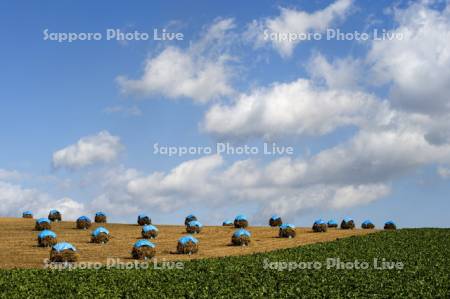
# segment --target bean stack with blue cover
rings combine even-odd
[[[396,228],[396,224],[391,220],[389,221],[387,221],[384,226],[384,229],[387,230],[395,230]]]
[[[353,229],[355,228],[355,224],[354,220],[350,217],[346,217],[342,220],[341,225],[341,229]]]
[[[51,228],[51,221],[47,218],[40,218],[36,220],[35,229],[39,231],[48,230],[52,229]]]
[[[100,211],[95,214],[95,220],[94,218],[95,223],[106,223],[107,221],[107,217],[105,213]]]
[[[337,228],[338,226],[338,224],[336,220],[331,219],[331,221],[330,219],[327,223],[328,228]]]
[[[178,241],[177,248],[177,252],[181,254],[191,254],[196,253],[198,252],[198,248],[199,242],[196,238],[191,235],[181,237]]]
[[[76,222],[76,227],[79,229],[86,229],[90,228],[92,224],[90,218],[86,216],[82,216],[78,218]]]
[[[145,260],[150,259],[155,256],[156,252],[156,246],[151,242],[147,240],[138,240],[134,245],[132,251],[132,257],[135,259]]]
[[[191,214],[187,216],[186,216],[184,224],[186,225],[184,226],[187,226],[189,222],[193,221],[197,221],[198,220],[196,216],[192,214]]]
[[[56,244],[52,246],[52,249],[50,253],[50,261],[54,263],[69,263],[76,262],[78,259],[78,254],[77,249],[71,244],[66,242],[62,242]]]
[[[233,233],[232,238],[231,240],[233,245],[240,246],[248,246],[251,241],[251,236],[250,232],[242,228],[237,230]]]
[[[159,232],[159,230],[153,225],[144,225],[142,228],[141,234],[144,239],[153,239],[157,237]]]
[[[22,218],[31,219],[33,219],[33,213],[30,211],[24,211],[22,214]]]
[[[327,224],[324,220],[320,219],[314,221],[312,228],[314,232],[326,232],[327,230]]]
[[[49,230],[44,230],[40,232],[38,236],[38,246],[41,247],[50,247],[56,244],[57,242],[57,236],[53,231]]]
[[[48,218],[51,222],[55,222],[55,221],[59,222],[62,221],[62,217],[61,213],[57,210],[51,210],[49,213]]]
[[[234,224],[235,228],[246,228],[248,225],[248,221],[246,216],[241,214],[235,217]]]
[[[151,222],[151,218],[148,216],[144,214],[139,214],[141,215],[138,215],[137,223],[141,226],[147,225],[151,225],[152,224]]]
[[[233,221],[229,220],[224,220],[222,225],[225,226],[234,226]]]
[[[281,217],[277,215],[273,215],[269,220],[269,225],[272,227],[278,227],[282,225],[283,224],[282,221]]]
[[[99,227],[92,231],[91,236],[91,242],[93,243],[102,244],[106,244],[110,239],[110,234],[108,230],[106,228],[102,227]]]
[[[364,229],[374,229],[375,227],[375,226],[371,220],[366,220],[362,222],[361,227]]]
[[[199,221],[195,220],[193,221],[191,221],[187,224],[186,229],[187,233],[193,234],[194,233],[200,233],[201,230],[203,226]]]
[[[296,235],[295,226],[292,224],[283,224],[280,226],[279,233],[279,237],[282,238],[294,238]]]

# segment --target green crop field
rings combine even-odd
[[[450,229],[404,229],[396,231],[386,231],[365,236],[348,238],[326,243],[245,256],[200,260],[185,263],[184,269],[160,270],[162,269],[136,270],[103,269],[97,270],[1,270],[0,283],[1,296],[7,298],[22,297],[102,297],[106,298],[123,297],[143,298],[180,297],[194,298],[203,297],[244,298],[253,297],[274,298],[297,297],[309,298],[326,297],[331,298],[342,297],[365,298],[369,297],[450,298]],[[337,258],[342,262],[365,262],[370,266],[366,269],[338,269],[330,264],[331,269],[327,269],[327,261]],[[377,269],[402,263],[403,269]],[[303,265],[308,265],[308,261],[317,268],[297,269]],[[286,265],[290,265],[291,269],[283,269]],[[373,265],[377,258],[377,266]]]

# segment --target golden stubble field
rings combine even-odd
[[[309,228],[297,228],[297,237],[292,239],[278,238],[278,228],[264,227],[251,227],[247,228],[252,234],[252,244],[247,247],[240,247],[230,246],[231,236],[235,229],[231,227],[213,226],[205,226],[200,234],[194,235],[199,241],[199,253],[191,255],[174,254],[178,239],[186,234],[184,226],[166,225],[156,225],[160,231],[157,239],[151,240],[156,246],[158,261],[165,260],[169,261],[252,254],[259,252],[265,252],[278,249],[295,247],[307,244],[330,241],[340,238],[371,233],[377,231],[357,229],[351,230],[330,229],[325,233],[315,233]],[[133,244],[141,237],[141,227],[136,224],[95,224],[88,230],[80,230],[75,228],[75,222],[52,223],[52,229],[58,236],[58,242],[64,241],[71,243],[77,248],[80,255],[80,262],[95,262],[106,263],[107,258],[118,258],[126,262],[132,261],[130,255]],[[34,230],[35,220],[31,219],[11,218],[0,218],[0,269],[25,268],[43,268],[45,259],[49,257],[50,248],[41,248],[37,246],[37,236],[39,232]],[[110,231],[112,238],[108,244],[90,244],[90,236],[91,230],[99,226],[104,226]]]

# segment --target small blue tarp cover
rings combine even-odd
[[[202,228],[201,227],[203,226],[200,222],[195,220],[196,221],[190,221],[188,224],[188,226],[194,226]]]
[[[184,244],[189,243],[187,242],[192,242],[196,244],[198,243],[198,240],[194,237],[191,235],[187,235],[182,237],[178,240],[179,243]]]
[[[342,220],[345,222],[349,222],[354,220],[350,217],[346,217]]]
[[[94,215],[97,216],[105,216],[107,215],[103,212],[98,212]]]
[[[57,236],[53,231],[49,230],[43,230],[43,231],[39,233],[38,237],[39,239],[43,239],[50,236],[51,237],[56,238]]]
[[[273,215],[270,219],[272,220],[276,220],[281,218],[281,217],[277,215]]]
[[[333,220],[329,220],[328,223],[328,225],[337,225],[337,221]]]
[[[391,220],[390,220],[386,222],[385,225],[395,225],[395,223]]]
[[[30,211],[25,211],[24,210],[23,215],[32,215],[32,212]]]
[[[192,214],[189,214],[189,215],[185,217],[189,219],[192,218],[196,218],[196,216]]]
[[[138,216],[138,220],[139,220],[146,217],[149,218],[151,217],[149,217],[145,214],[141,214],[139,215]]]
[[[109,231],[105,228],[103,227],[100,227],[96,228],[96,229],[92,231],[92,235],[93,237],[97,237],[100,233],[103,233],[109,235]]]
[[[233,224],[233,221],[229,220],[225,220],[223,223],[223,225],[228,225]]]
[[[362,225],[366,225],[373,224],[371,220],[365,220],[362,224]]]
[[[151,242],[147,240],[141,240],[137,241],[134,245],[134,248],[147,247],[155,248],[155,245]]]
[[[77,251],[77,250],[72,244],[64,242],[60,243],[58,243],[53,246],[52,249],[58,252],[65,251],[63,250],[68,250]]]
[[[295,229],[295,226],[292,224],[282,224],[280,227],[280,229],[284,229],[283,230],[288,228]]]
[[[326,224],[326,222],[325,221],[321,219],[318,219],[314,221],[314,224],[319,225]]]
[[[37,223],[41,224],[39,223],[43,223],[45,222],[50,224],[51,223],[49,219],[47,218],[40,218],[36,220],[36,224]]]
[[[57,210],[51,210],[49,214],[51,215],[59,213],[59,211]]]
[[[233,234],[234,237],[238,237],[245,236],[251,237],[251,236],[250,232],[246,230],[241,228],[241,229],[236,230]]]
[[[159,231],[158,230],[155,226],[151,225],[144,225],[142,229],[143,232],[155,231]]]
[[[236,216],[235,220],[237,221],[246,220],[247,220],[247,217],[245,215],[239,214],[241,215]]]
[[[78,218],[78,221],[85,221],[90,222],[91,220],[86,216],[82,216]]]

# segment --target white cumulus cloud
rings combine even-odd
[[[211,107],[206,114],[203,126],[206,131],[220,136],[231,137],[268,137],[280,135],[323,135],[332,131],[339,127],[352,125],[361,126],[367,123],[381,123],[389,121],[390,113],[386,104],[379,101],[372,95],[356,91],[338,90],[317,87],[310,80],[301,79],[288,83],[274,83],[271,87],[257,89],[248,94],[241,95],[232,105],[217,104]]]
[[[124,76],[118,76],[117,81],[124,92],[133,92],[148,95],[159,94],[172,99],[181,98],[189,98],[196,102],[203,103],[216,98],[229,95],[233,92],[230,82],[232,76],[232,72],[227,64],[231,58],[220,46],[228,38],[227,34],[235,26],[232,19],[222,19],[217,21],[206,30],[204,37],[192,44],[189,48],[185,49],[173,46],[169,46],[156,56],[148,58],[145,62],[145,67],[142,77],[138,79],[130,79]]]
[[[261,21],[255,21],[249,26],[248,35],[255,37],[257,46],[266,43],[271,42],[274,48],[284,57],[288,57],[292,55],[294,49],[302,40],[296,39],[291,41],[281,38],[274,39],[269,37],[274,35],[283,36],[290,33],[299,34],[305,34],[313,32],[322,33],[330,26],[337,21],[343,19],[347,16],[352,5],[352,0],[338,0],[321,10],[310,13],[304,11],[286,8],[281,8],[279,16],[272,18],[267,18]]]
[[[4,216],[19,217],[24,210],[30,210],[34,213],[35,217],[48,217],[48,212],[52,209],[56,209],[63,213],[65,219],[69,219],[73,220],[85,213],[85,209],[84,204],[67,197],[56,199],[47,194],[35,189],[29,188],[25,188],[19,185],[0,181],[0,215]]]
[[[112,135],[107,131],[102,131],[95,135],[89,136],[81,138],[78,142],[57,151],[53,155],[53,166],[56,168],[64,168],[75,169],[87,166],[100,162],[109,162],[115,160],[118,156],[122,148],[119,137]]]
[[[450,112],[450,11],[448,3],[446,9],[440,11],[430,8],[427,1],[415,3],[404,9],[396,9],[395,16],[398,26],[393,33],[398,36],[402,36],[402,39],[382,40],[376,40],[372,44],[368,59],[379,82],[391,84],[391,100],[394,105],[404,110],[436,115]]]
[[[325,206],[338,209],[351,207],[368,203],[389,194],[390,189],[386,184],[371,182],[359,183],[331,181],[324,183],[317,177],[313,180],[308,180],[306,171],[312,172],[310,161],[295,161],[283,158],[272,162],[264,166],[253,160],[242,160],[227,164],[218,154],[184,162],[167,172],[156,172],[145,175],[132,169],[121,169],[110,176],[102,194],[95,199],[92,206],[110,210],[112,214],[119,214],[123,217],[132,216],[140,211],[143,206],[155,212],[172,213],[180,210],[193,209],[206,209],[225,214],[230,207],[238,206],[244,204],[248,207],[257,206],[253,219],[260,221],[272,213],[277,213],[294,218],[310,209],[315,209]],[[216,222],[220,219],[208,219],[208,221]],[[322,169],[322,175],[326,175],[326,169]],[[279,179],[281,174],[285,179]]]

